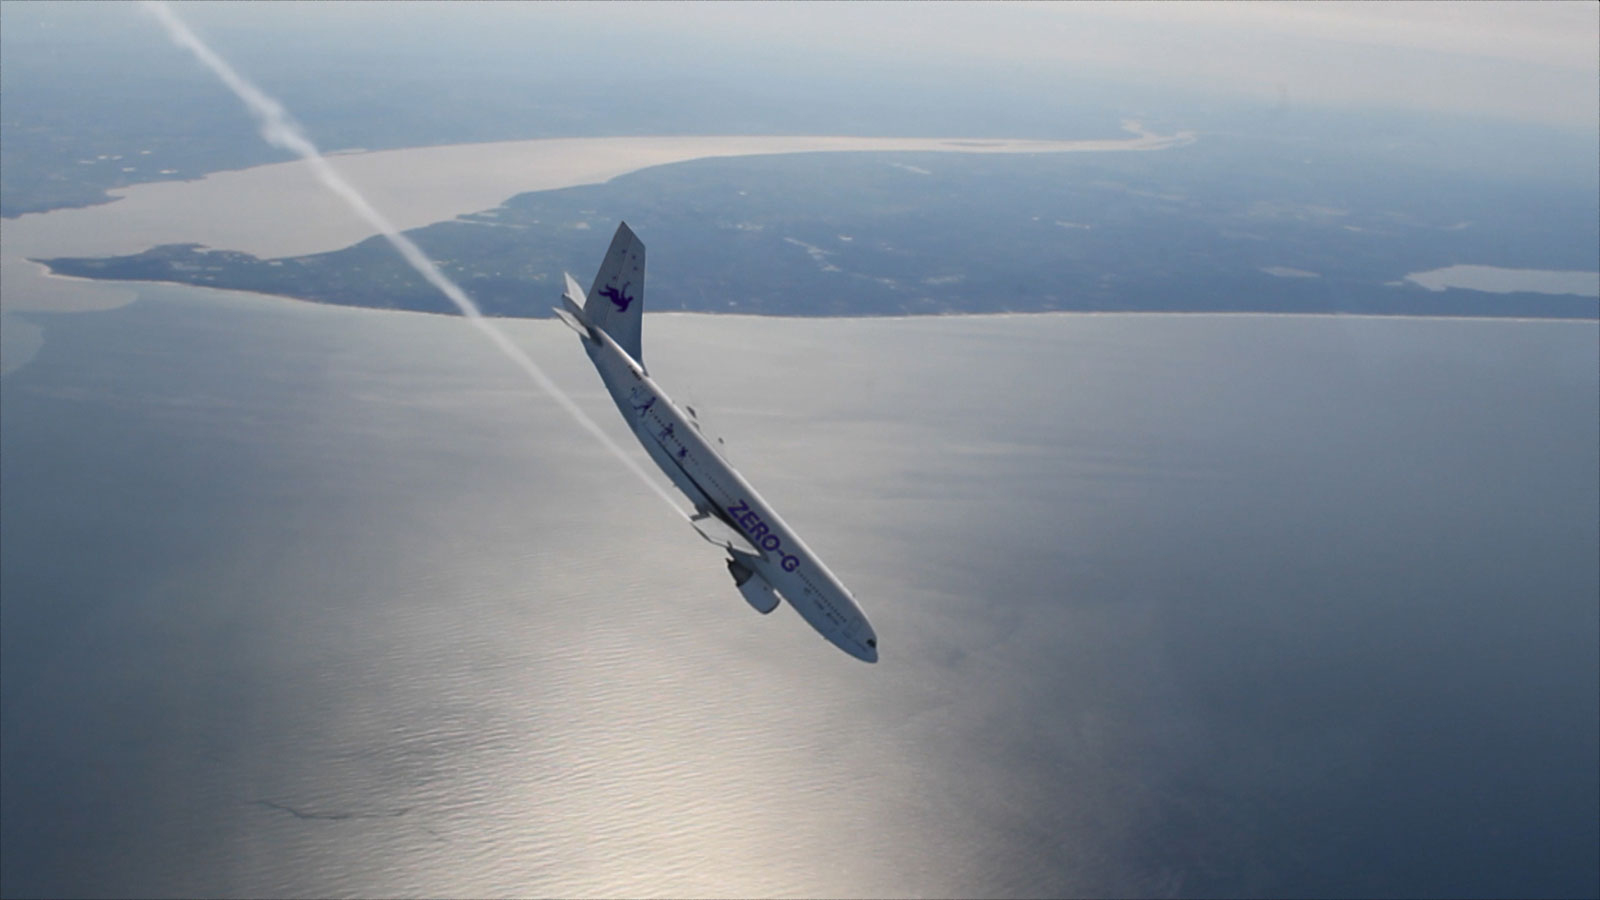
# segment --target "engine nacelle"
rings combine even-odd
[[[727,563],[729,572],[744,599],[755,609],[762,614],[767,614],[773,611],[779,603],[779,596],[763,578],[751,569],[738,561],[730,559]]]

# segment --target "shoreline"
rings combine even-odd
[[[1192,131],[1157,136],[1128,121],[1131,138],[1060,141],[992,139],[975,146],[961,139],[833,136],[663,136],[600,138],[563,138],[447,145],[331,155],[324,157],[402,231],[493,208],[517,194],[597,184],[652,167],[700,159],[822,152],[897,152],[994,153],[1147,152],[1185,146],[1196,140]],[[377,234],[313,177],[308,163],[297,160],[211,173],[194,180],[150,182],[111,190],[114,202],[25,214],[5,221],[5,254],[37,257],[128,255],[163,244],[192,242],[267,258],[307,255],[347,247]],[[250,216],[239,215],[241,205],[250,209]]]
[[[111,202],[21,215],[7,220],[0,232],[0,316],[19,326],[12,313],[96,311],[115,308],[137,299],[140,284],[211,290],[289,302],[384,312],[418,312],[384,307],[360,307],[307,298],[173,281],[126,281],[57,274],[36,259],[130,255],[167,243],[199,243],[216,249],[246,252],[264,259],[334,250],[372,237],[376,233],[311,176],[309,164],[296,160],[213,173],[185,181],[152,182],[111,190]],[[1155,135],[1133,120],[1121,124],[1130,137],[1066,141],[789,135],[562,138],[444,145],[376,151],[330,152],[324,157],[370,198],[400,230],[407,230],[496,207],[517,194],[602,183],[623,175],[690,160],[818,152],[1012,154],[1088,152],[1144,152],[1184,147],[1196,140],[1193,132]],[[1057,315],[1208,316],[1288,316],[1594,322],[1595,315],[1475,315],[1329,311],[1127,310],[1086,309],[837,316],[757,316],[763,318],[834,318],[899,319]],[[735,312],[671,310],[650,315],[752,315]],[[18,369],[15,340],[9,342],[6,371]]]
[[[1143,317],[1225,317],[1393,320],[1511,322],[1566,322],[1600,324],[1600,309],[1594,316],[1463,315],[1458,313],[1424,314],[1409,312],[1274,311],[1201,309],[1139,310],[1093,309],[1057,309],[941,312],[931,313],[864,313],[857,315],[803,315],[784,313],[725,312],[687,309],[653,310],[646,308],[644,315],[651,317],[702,317],[728,319],[815,321],[902,321],[1070,316]],[[44,263],[27,260],[46,270],[41,277],[82,285],[129,285],[136,301],[139,285],[212,293],[303,306],[383,314],[396,314],[455,319],[466,318],[460,313],[343,304],[283,294],[172,281],[123,279],[96,279],[52,273]],[[559,322],[555,315],[507,316],[485,313],[482,318],[496,322]],[[116,306],[103,306],[89,310],[49,309],[13,310],[17,313],[39,312],[49,314],[105,310]]]
[[[8,220],[0,231],[0,310],[110,308],[131,298],[108,295],[105,281],[89,280],[71,297],[28,264],[29,258],[102,257],[136,254],[164,244],[197,243],[217,249],[247,252],[264,260],[338,250],[374,236],[376,232],[313,177],[309,163],[297,160],[213,173],[192,180],[151,182],[112,190],[113,202],[22,215]],[[1197,139],[1191,131],[1156,136],[1131,119],[1121,124],[1133,137],[1068,141],[985,139],[973,147],[970,139],[833,136],[665,136],[537,139],[328,154],[326,158],[402,232],[492,208],[519,194],[596,184],[648,168],[699,159],[818,152],[1035,153],[1149,151],[1185,146]]]
[[[1289,319],[1354,322],[1358,321],[1471,322],[1487,324],[1532,324],[1600,326],[1600,317],[1427,315],[1413,313],[1241,311],[1205,310],[1052,310],[834,316],[762,315],[743,312],[666,310],[646,312],[650,319],[710,318],[748,320],[788,320],[800,322],[854,322],[863,324],[889,321],[925,323],[1051,317],[1170,319]],[[125,281],[126,301],[73,308],[40,308],[0,312],[6,321],[0,337],[0,376],[11,374],[27,366],[45,345],[44,330],[29,314],[58,315],[114,309],[140,299],[138,286],[146,285],[186,292],[213,292],[240,302],[262,302],[292,310],[317,308],[357,314],[421,316],[463,320],[460,314],[345,305],[261,292],[159,281]],[[519,317],[485,316],[493,323],[557,323],[553,317]],[[103,281],[46,273],[45,279],[81,285],[106,285]],[[195,302],[207,302],[199,297],[185,297]]]

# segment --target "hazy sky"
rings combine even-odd
[[[1020,74],[1045,67],[1087,71],[1154,84],[1170,83],[1273,98],[1281,102],[1410,108],[1495,115],[1589,130],[1600,121],[1600,3],[1580,2],[1323,2],[1317,3],[1103,2],[970,4],[850,3],[631,4],[491,5],[485,14],[561,18],[616,29],[644,28],[665,39],[718,43],[731,48],[770,46],[812,52],[823,62],[830,58],[870,59],[882,63],[1014,64]]]
[[[247,65],[258,52],[280,57],[298,47],[338,47],[358,55],[386,47],[472,68],[489,60],[555,63],[576,80],[627,77],[710,79],[711,86],[745,72],[750,83],[775,75],[788,79],[856,74],[865,80],[917,82],[932,72],[970,72],[973,83],[1000,90],[1010,76],[1036,85],[1059,76],[1065,91],[1088,78],[1166,90],[1257,98],[1280,106],[1409,109],[1494,116],[1559,126],[1590,135],[1600,127],[1600,4],[1589,2],[1254,2],[760,3],[309,2],[179,3],[179,12]],[[120,18],[73,5],[63,9],[79,28]],[[127,40],[126,23],[117,24],[118,40]]]

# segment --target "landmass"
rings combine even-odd
[[[1406,279],[1410,273],[1471,262],[1513,267],[1593,271],[1596,241],[1592,202],[1553,191],[1462,189],[1425,179],[1405,191],[1367,185],[1359,172],[1324,172],[1309,191],[1295,161],[1261,153],[1245,174],[1238,171],[1239,146],[1216,149],[1204,142],[1175,153],[990,155],[935,153],[815,153],[697,160],[643,170],[599,184],[521,194],[500,206],[407,232],[490,316],[547,316],[563,270],[599,254],[617,220],[626,219],[650,246],[650,309],[830,316],[1072,311],[1221,311],[1598,318],[1600,301],[1586,295],[1427,289]],[[129,256],[40,258],[56,274],[111,280],[160,281],[271,294],[330,304],[452,314],[455,308],[400,260],[380,237],[334,251],[272,259],[194,243],[168,244]]]

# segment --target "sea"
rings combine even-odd
[[[137,301],[108,310],[10,313],[42,334],[31,360],[0,377],[0,889],[5,896],[1595,896],[1600,879],[1600,324],[1594,322],[1234,315],[1046,315],[854,320],[647,314],[644,360],[663,387],[725,439],[730,458],[859,599],[881,638],[876,666],[840,654],[786,606],[762,617],[737,594],[719,555],[562,407],[459,318],[330,307],[180,286],[137,285]],[[647,469],[573,335],[550,319],[499,325]]]

